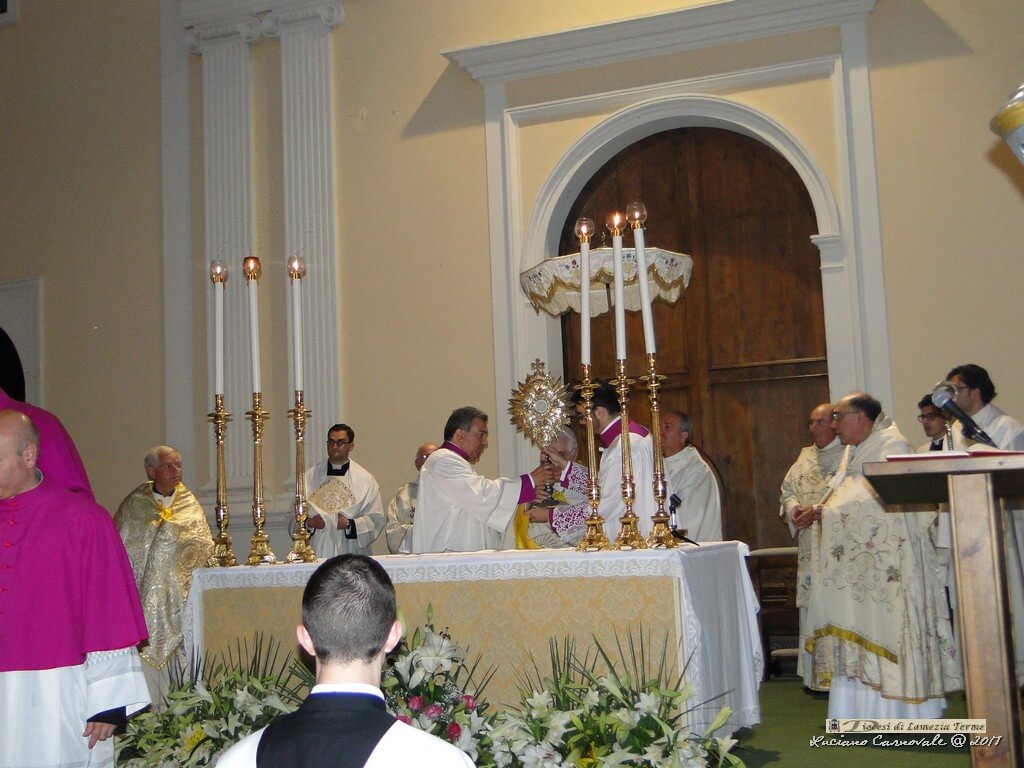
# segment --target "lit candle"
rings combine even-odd
[[[224,288],[228,276],[226,264],[222,260],[218,259],[211,262],[210,271],[210,276],[214,286],[215,297],[214,318],[214,334],[215,394],[220,395],[224,394]]]
[[[591,365],[591,349],[590,268],[589,242],[594,228],[593,221],[586,217],[582,217],[576,222],[575,231],[580,243],[580,254],[581,326],[581,364],[587,366]]]
[[[606,225],[612,234],[613,252],[614,286],[614,306],[616,353],[616,360],[626,360],[626,352],[624,289],[622,241],[622,228],[625,223],[625,219],[621,212],[613,212],[608,215]]]
[[[250,335],[252,368],[253,392],[261,392],[260,367],[260,354],[258,312],[258,282],[261,275],[261,269],[260,260],[256,257],[250,256],[243,261],[243,272],[248,286]]]
[[[302,279],[307,271],[304,262],[299,256],[293,256],[288,263],[288,273],[291,280],[292,298],[293,333],[294,373],[294,391],[301,391],[303,387],[303,363],[302,358],[303,352],[302,333],[301,290]]]
[[[645,250],[644,231],[643,226],[647,217],[646,208],[642,202],[633,202],[627,209],[627,218],[633,229],[637,269],[637,276],[641,301],[641,310],[646,350],[647,354],[656,354],[654,329]]]

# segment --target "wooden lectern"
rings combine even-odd
[[[977,453],[967,457],[944,457],[940,453],[920,455],[925,458],[866,463],[864,475],[887,504],[949,503],[953,535],[953,560],[957,580],[968,717],[987,719],[987,736],[1003,736],[998,746],[971,746],[972,766],[1021,766],[1021,722],[1003,538],[1014,535],[1003,526],[1010,523],[1010,508],[1024,508],[1024,502],[1006,503],[1024,499],[1024,454]]]

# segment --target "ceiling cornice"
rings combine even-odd
[[[445,51],[443,55],[481,83],[508,81],[685,51],[709,46],[779,35],[862,20],[873,11],[877,0],[720,0],[704,5],[515,40]]]

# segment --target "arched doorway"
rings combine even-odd
[[[819,250],[810,240],[819,230],[809,193],[794,168],[777,151],[749,136],[721,128],[683,127],[650,135],[619,151],[585,183],[563,224],[560,254],[578,250],[571,228],[578,215],[588,215],[601,225],[607,212],[640,198],[649,208],[646,243],[689,254],[695,262],[689,291],[674,307],[655,303],[660,372],[669,376],[662,391],[664,406],[685,409],[695,418],[695,441],[718,468],[723,480],[726,537],[744,540],[753,547],[789,544],[789,533],[777,518],[779,483],[806,439],[805,418],[812,406],[829,399],[829,394]],[[607,378],[613,374],[612,325],[608,314],[593,322],[595,374]],[[564,369],[574,383],[578,372],[579,316],[571,313],[562,319]],[[638,313],[626,318],[631,377],[644,374],[643,337]],[[650,423],[645,391],[639,388],[633,398],[638,419]]]

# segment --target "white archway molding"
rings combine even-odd
[[[737,132],[766,144],[785,158],[802,180],[811,200],[819,230],[812,238],[820,253],[826,341],[831,397],[835,399],[849,391],[866,387],[865,381],[862,321],[864,314],[856,268],[851,270],[857,245],[849,226],[844,227],[840,206],[822,166],[792,133],[771,117],[747,105],[721,96],[688,94],[652,98],[621,109],[579,138],[554,166],[540,190],[524,228],[522,248],[507,251],[506,256],[518,261],[507,271],[516,273],[557,252],[567,215],[584,186],[598,169],[624,148],[654,134],[683,127],[712,127]],[[511,316],[511,349],[513,370],[520,370],[532,357],[543,356],[556,371],[560,364],[560,322],[538,317],[522,298],[517,284],[511,285],[503,308]],[[888,339],[872,340],[885,356],[881,366],[888,370]],[[530,452],[527,447],[516,460],[529,463]],[[499,394],[504,383],[498,382]]]
[[[771,118],[746,105],[721,97],[706,95],[684,95],[657,98],[620,110],[577,140],[554,168],[539,193],[529,220],[520,269],[525,269],[547,256],[556,254],[566,216],[583,187],[596,171],[621,150],[651,135],[683,127],[714,127],[741,133],[762,142],[779,152],[798,173],[810,195],[818,224],[818,235],[839,234],[839,217],[834,195],[823,172],[792,134]]]

